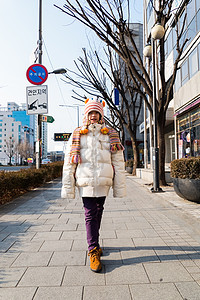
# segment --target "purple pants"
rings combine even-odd
[[[105,199],[106,197],[84,197],[82,198],[85,211],[85,220],[87,236],[88,249],[89,251],[95,248],[95,247],[99,248],[99,232],[104,205]]]

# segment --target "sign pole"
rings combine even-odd
[[[38,146],[36,152],[36,169],[39,169],[41,166],[41,158],[42,154],[41,152],[42,146],[41,148],[42,136],[41,119],[39,114],[38,113],[37,128],[37,140]],[[38,49],[38,60],[39,64],[42,64],[42,0],[39,0],[39,32]],[[38,153],[37,151],[38,149]]]

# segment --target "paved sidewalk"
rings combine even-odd
[[[120,299],[127,300],[158,300],[177,300],[181,299],[188,300],[200,299],[200,218],[199,205],[180,198],[175,194],[172,187],[164,188],[165,192],[156,194],[150,192],[150,187],[137,177],[127,176],[127,183],[128,195],[126,199],[115,199],[109,196],[106,202],[101,231],[101,243],[104,253],[102,257],[103,269],[101,273],[93,273],[89,267],[84,219],[84,213],[81,202],[78,197],[74,200],[60,200],[60,180],[56,180],[23,196],[0,208],[0,299],[5,300],[44,300],[48,299],[57,300],[116,300]]]

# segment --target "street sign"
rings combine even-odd
[[[45,122],[52,123],[54,122],[54,118],[51,116],[46,116],[42,115],[44,116],[40,116],[41,120],[41,122]]]
[[[48,90],[47,85],[42,85],[40,86],[34,86],[26,87],[27,106],[27,113],[28,115],[35,114],[44,114],[48,113]]]
[[[27,69],[26,76],[29,82],[35,85],[40,85],[44,83],[47,80],[48,74],[47,68],[40,64],[33,64]]]
[[[54,141],[68,141],[71,135],[71,133],[54,133]]]
[[[119,90],[116,88],[114,88],[114,101],[115,105],[119,105]]]

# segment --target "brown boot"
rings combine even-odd
[[[96,246],[94,249],[90,250],[88,254],[90,257],[90,266],[91,270],[95,272],[99,272],[101,269],[102,268],[100,260],[99,250],[98,250]]]
[[[102,248],[99,248],[99,255],[102,256],[103,254],[103,252]]]

